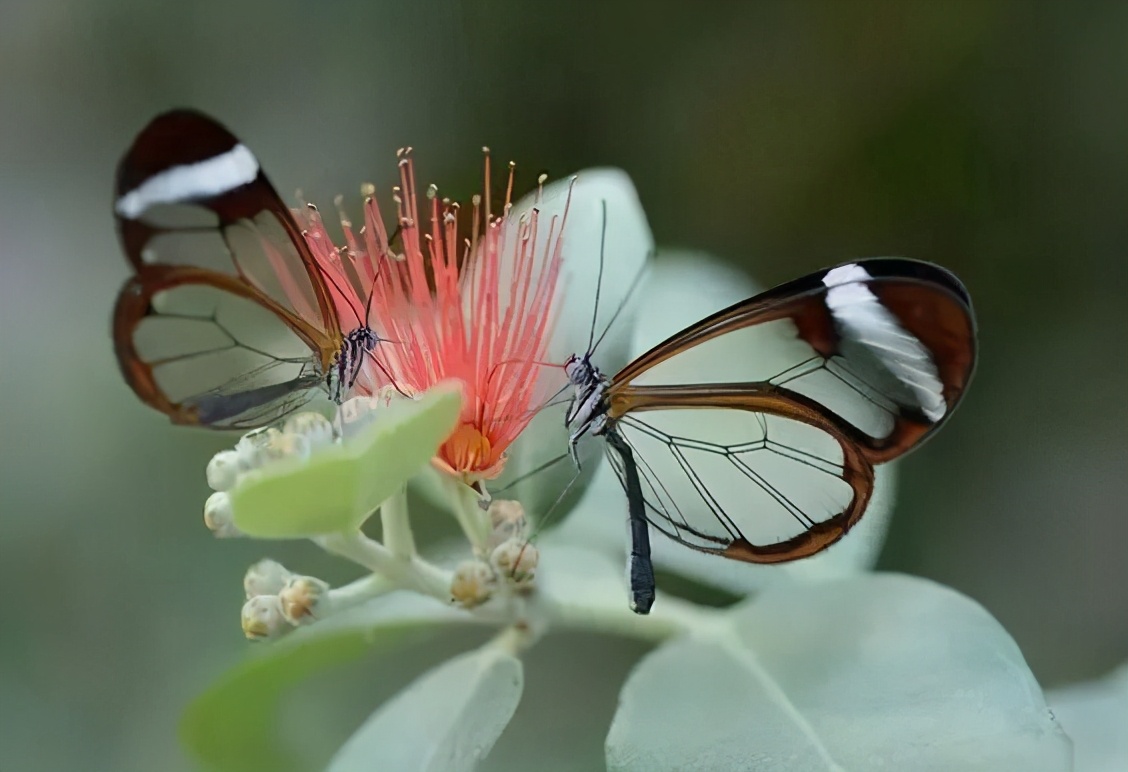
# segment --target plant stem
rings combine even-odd
[[[360,532],[356,532],[319,537],[315,541],[328,551],[354,561],[390,582],[397,589],[411,589],[441,600],[444,604],[450,601],[451,574],[417,556],[406,558],[398,557],[383,545]]]
[[[541,636],[526,626],[515,624],[505,628],[487,644],[501,649],[514,656],[519,656],[525,651],[532,647]]]
[[[403,559],[412,559],[417,553],[408,513],[406,486],[402,486],[395,494],[382,504],[380,511],[382,529],[383,543],[396,558]]]
[[[329,607],[326,616],[338,613],[397,589],[395,585],[382,575],[372,574],[343,586],[330,589],[328,593]]]
[[[654,643],[682,634],[711,627],[718,613],[711,609],[704,609],[682,600],[664,596],[652,614],[643,616],[630,611],[625,601],[616,604],[602,603],[563,603],[546,599],[534,599],[530,610],[534,613],[544,614],[547,627],[566,628],[617,635]]]
[[[441,479],[449,495],[452,511],[463,532],[477,554],[483,555],[491,529],[488,513],[479,504],[479,494],[468,485],[447,475],[442,475]]]

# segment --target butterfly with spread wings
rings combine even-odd
[[[648,613],[656,594],[649,540],[649,527],[692,549],[740,561],[772,564],[808,557],[836,543],[863,516],[874,489],[874,466],[898,458],[921,444],[950,417],[970,382],[976,362],[976,326],[968,292],[953,274],[931,263],[889,258],[848,263],[800,278],[724,309],[665,340],[609,378],[591,361],[593,347],[568,359],[565,368],[574,393],[565,420],[570,432],[569,448],[576,459],[576,443],[586,434],[601,436],[628,498],[630,607],[638,613]],[[760,354],[773,342],[786,341],[786,364]]]
[[[369,325],[370,308],[356,299],[373,295],[345,255],[336,267],[319,264],[293,214],[283,203],[250,150],[216,120],[193,110],[175,110],[156,117],[136,138],[117,168],[114,210],[122,247],[133,272],[119,293],[112,320],[116,356],[126,381],[142,401],[168,416],[174,423],[221,429],[243,429],[263,426],[301,407],[319,387],[338,403],[348,395],[380,338]]]

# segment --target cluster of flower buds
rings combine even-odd
[[[205,525],[218,537],[232,537],[242,535],[233,522],[229,492],[247,475],[269,464],[285,459],[306,459],[317,449],[332,444],[337,438],[332,423],[321,414],[310,412],[296,413],[285,421],[281,429],[270,427],[246,433],[232,449],[219,452],[210,461],[206,470],[208,484],[215,492],[205,501],[204,514]]]
[[[344,439],[354,436],[362,431],[379,418],[379,409],[387,407],[394,401],[407,398],[397,387],[389,385],[380,388],[371,396],[360,396],[347,400],[340,405],[338,412],[339,430],[339,436]]]
[[[269,466],[283,461],[302,462],[321,450],[346,440],[378,418],[379,409],[405,396],[394,389],[383,389],[373,396],[355,398],[342,404],[335,423],[316,413],[297,413],[278,428],[265,428],[245,434],[232,449],[216,454],[207,467],[208,484],[214,491],[205,504],[205,523],[219,537],[243,536],[235,523],[231,493],[236,487]],[[522,506],[517,501],[497,500],[480,509],[473,491],[466,503],[478,518],[477,533],[485,536],[471,539],[475,554],[427,592],[441,600],[449,580],[449,597],[452,603],[467,609],[479,606],[498,595],[511,598],[528,594],[532,589],[540,553],[528,540],[528,526]],[[243,581],[247,599],[242,610],[242,628],[251,640],[271,640],[298,626],[311,623],[347,606],[366,588],[339,588],[335,591],[318,578],[296,575],[272,560],[263,560],[251,567]],[[357,534],[358,543],[351,546],[391,558],[398,557],[389,548]],[[393,509],[402,517],[407,517],[404,511]],[[371,562],[358,561],[371,568]]]
[[[482,553],[473,559],[462,562],[455,570],[451,588],[451,599],[463,608],[472,608],[487,602],[502,588],[526,594],[532,588],[540,552],[528,541],[526,520],[523,508],[518,501],[496,500],[488,506],[492,530]]]
[[[243,579],[247,600],[242,610],[242,629],[249,640],[268,640],[276,638],[297,626],[314,621],[327,613],[329,586],[322,579],[294,574],[276,561],[265,559],[251,566]]]

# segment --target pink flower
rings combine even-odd
[[[504,468],[506,450],[563,380],[559,367],[544,367],[562,261],[562,239],[568,208],[558,217],[542,218],[537,206],[522,214],[512,212],[513,164],[499,215],[494,210],[489,189],[490,169],[488,150],[485,165],[485,194],[473,196],[468,219],[457,202],[439,198],[435,185],[427,188],[421,213],[410,149],[400,153],[400,186],[392,189],[399,231],[390,240],[372,187],[365,189],[364,225],[357,234],[342,213],[345,247],[335,248],[315,208],[299,214],[305,225],[305,236],[328,281],[343,331],[360,326],[357,309],[370,309],[367,323],[383,337],[354,387],[359,394],[371,394],[388,385],[410,394],[428,389],[443,380],[457,379],[464,385],[461,421],[434,458],[435,466],[470,483],[498,476]],[[395,253],[390,244],[397,240],[403,252]]]

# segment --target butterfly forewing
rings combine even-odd
[[[685,384],[758,384],[776,386],[780,394],[812,399],[862,446],[871,463],[885,461],[907,452],[945,420],[959,401],[971,377],[975,358],[975,327],[966,291],[953,275],[933,265],[900,259],[880,259],[848,264],[793,281],[724,310],[675,335],[629,365],[613,379],[609,392],[613,403],[617,393],[654,385]],[[620,410],[631,407],[620,398]]]
[[[263,425],[305,402],[305,391],[321,382],[341,346],[342,334],[330,290],[292,215],[264,175],[254,155],[225,128],[203,114],[181,110],[158,116],[140,133],[118,167],[114,208],[124,252],[135,273],[120,292],[114,318],[115,347],[125,378],[143,400],[178,422],[225,429]]]
[[[610,427],[633,451],[629,461],[609,445],[609,457],[623,480],[627,462],[638,466],[647,520],[671,538],[696,549],[752,562],[778,562],[812,555],[840,538],[863,514],[873,490],[874,465],[907,452],[950,416],[969,382],[975,361],[975,329],[967,293],[953,275],[933,265],[885,258],[849,264],[794,281],[714,314],[655,347],[612,378],[606,397]]]

